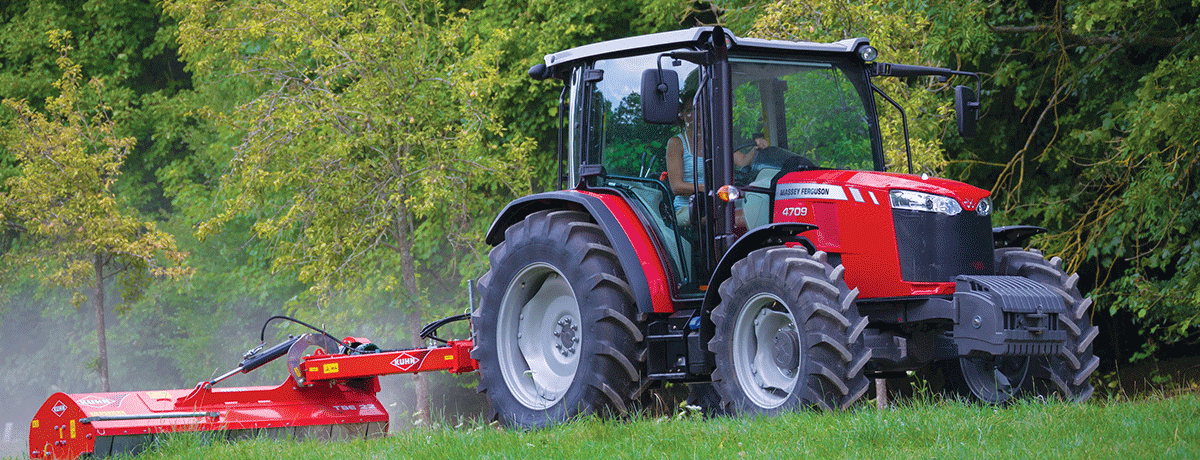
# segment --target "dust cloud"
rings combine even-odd
[[[39,407],[55,392],[74,393],[100,392],[99,381],[95,373],[96,346],[95,319],[90,306],[73,307],[67,293],[35,295],[31,292],[22,292],[0,301],[0,458],[26,457],[29,424]],[[248,302],[223,308],[221,313],[186,318],[185,304],[178,309],[159,306],[162,311],[107,312],[111,391],[133,391],[186,388],[235,368],[247,350],[258,345],[263,320],[274,314],[283,313],[283,307],[268,308]],[[434,422],[455,425],[464,421],[482,419],[487,409],[486,399],[474,391],[475,374],[457,375],[438,372],[424,375],[429,381]],[[382,314],[355,324],[328,324],[317,318],[299,317],[338,336],[370,337],[384,349],[408,348],[412,342],[402,320]],[[391,415],[392,431],[402,431],[416,426],[414,377],[409,375],[382,376],[379,399]],[[278,384],[288,376],[284,358],[249,373],[239,374],[218,385],[228,387]],[[311,332],[306,328],[278,320],[267,329],[266,348],[293,334]],[[466,322],[443,328],[441,335],[448,338],[467,338]]]

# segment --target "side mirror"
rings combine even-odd
[[[679,82],[676,70],[652,68],[642,72],[641,87],[642,117],[647,123],[658,124],[672,124],[678,121],[680,104],[679,95]]]
[[[548,79],[551,75],[551,72],[547,66],[543,63],[538,63],[531,67],[528,72],[529,76],[534,79],[540,81]]]
[[[977,119],[980,106],[977,96],[971,88],[959,85],[955,87],[955,107],[957,126],[960,135],[964,137],[974,137],[977,132]]]

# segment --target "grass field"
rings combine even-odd
[[[634,459],[651,458],[674,459],[744,458],[897,459],[926,458],[949,459],[1189,459],[1200,458],[1200,395],[1187,393],[1171,397],[1155,396],[1132,399],[1096,399],[1080,405],[1023,401],[1001,409],[949,401],[908,402],[882,411],[865,405],[849,412],[826,414],[805,412],[760,419],[723,418],[704,420],[691,416],[640,418],[630,421],[581,420],[550,429],[528,432],[504,430],[482,424],[417,428],[380,439],[345,442],[292,442],[261,440],[237,442],[208,442],[200,436],[181,435],[167,438],[138,459],[274,459],[353,460],[376,459]]]

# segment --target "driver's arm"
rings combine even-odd
[[[741,168],[750,165],[754,160],[759,150],[756,146],[752,148],[744,149],[746,151],[735,151],[733,154],[733,158],[736,168]]]
[[[667,172],[669,184],[672,192],[676,195],[686,196],[691,195],[697,191],[704,192],[704,188],[703,184],[699,184],[695,185],[683,180],[683,148],[682,141],[677,137],[671,137],[667,144]]]
[[[736,167],[741,168],[752,164],[758,152],[768,147],[769,143],[763,137],[756,137],[752,147],[744,151],[735,151],[733,154],[733,159]]]

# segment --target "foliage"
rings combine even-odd
[[[101,80],[91,79],[86,89],[80,86],[81,68],[67,57],[69,34],[50,33],[51,41],[61,54],[58,63],[64,74],[54,85],[61,95],[47,99],[47,114],[35,111],[25,101],[6,99],[4,105],[18,113],[18,124],[9,138],[9,148],[19,162],[20,173],[6,181],[8,190],[0,195],[0,218],[36,238],[30,245],[27,261],[47,268],[48,280],[63,286],[76,286],[89,283],[95,255],[100,254],[113,265],[124,265],[149,270],[151,275],[182,276],[188,271],[181,264],[185,255],[177,250],[172,236],[157,229],[154,223],[133,218],[112,190],[119,174],[122,161],[135,144],[132,138],[117,136],[111,115],[113,108],[103,103],[104,86]],[[93,108],[84,107],[85,89],[101,101]]]
[[[158,135],[157,119],[150,113],[157,104],[190,85],[190,76],[183,71],[174,51],[174,29],[169,18],[163,17],[156,2],[129,2],[121,0],[90,0],[86,2],[63,0],[20,0],[0,3],[0,21],[6,25],[0,29],[0,98],[27,100],[32,107],[42,109],[46,98],[57,92],[52,84],[60,74],[56,64],[57,53],[48,47],[45,37],[48,30],[64,30],[73,34],[72,60],[81,66],[83,73],[105,81],[105,98],[116,110],[111,114],[122,137],[136,137],[136,145],[127,153],[126,166],[114,190],[125,200],[140,210],[170,212],[155,176],[157,169],[178,158],[180,152],[172,149],[170,141]],[[13,173],[11,156],[0,149],[0,180]],[[6,112],[0,118],[10,118]]]
[[[1105,313],[1131,319],[1146,336],[1145,351],[1153,351],[1157,343],[1195,339],[1200,318],[1200,261],[1194,252],[1200,215],[1196,208],[1200,172],[1194,166],[1200,147],[1200,118],[1196,114],[1200,93],[1195,76],[1200,69],[1200,48],[1195,44],[1200,1],[1033,2],[1021,5],[980,4],[984,25],[976,22],[978,31],[991,30],[977,46],[963,46],[959,55],[991,75],[985,85],[994,88],[986,98],[985,137],[966,145],[953,170],[962,177],[978,183],[992,183],[1002,218],[1010,222],[1043,225],[1052,231],[1041,241],[1051,253],[1061,254],[1070,269],[1081,271]]]
[[[134,297],[148,280],[144,276],[180,278],[189,272],[182,264],[185,254],[177,249],[172,236],[156,228],[154,222],[140,220],[113,192],[122,162],[134,144],[134,139],[118,136],[111,115],[114,109],[104,104],[104,84],[96,78],[81,88],[82,68],[68,57],[70,33],[53,31],[49,34],[51,43],[60,54],[57,63],[64,74],[53,85],[61,93],[46,100],[46,114],[34,110],[23,100],[4,99],[3,104],[17,113],[17,122],[8,138],[8,146],[17,163],[18,173],[6,180],[7,191],[0,192],[0,220],[25,236],[16,250],[4,254],[7,265],[36,267],[37,275],[46,281],[70,289],[90,287],[96,311],[100,350],[97,368],[103,389],[108,390],[107,355],[104,330],[105,284],[111,278],[121,274],[125,297]],[[99,101],[93,108],[86,108],[84,99],[90,96]],[[82,304],[84,294],[75,292],[75,304]]]
[[[197,71],[239,75],[257,80],[266,90],[220,121],[231,125],[248,127],[223,183],[222,212],[199,227],[199,236],[212,235],[239,215],[256,215],[255,233],[276,243],[274,269],[295,268],[302,281],[313,282],[315,292],[345,289],[364,269],[383,262],[372,257],[372,251],[382,248],[400,251],[409,244],[468,243],[480,233],[460,230],[475,226],[472,217],[496,206],[491,198],[522,178],[520,142],[502,147],[496,140],[504,130],[490,118],[488,107],[494,92],[494,50],[465,51],[459,31],[463,18],[442,16],[435,4],[416,2],[377,6],[354,2],[310,2],[300,5],[265,2],[220,3],[199,1],[170,3],[167,10],[180,17],[182,51]],[[441,233],[441,238],[420,239],[420,234]]]
[[[539,145],[529,161],[535,189],[552,188],[558,183],[552,179],[557,170],[556,147],[559,97],[563,86],[554,79],[537,81],[530,78],[527,72],[534,64],[543,63],[544,55],[595,42],[680,28],[684,4],[676,0],[622,0],[606,2],[564,2],[556,0],[488,0],[470,16],[467,26],[471,35],[479,40],[494,44],[500,52],[499,67],[500,84],[497,89],[496,99],[503,102],[497,109],[502,124],[509,128],[511,135],[535,139]]]

